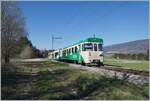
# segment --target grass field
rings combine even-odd
[[[148,61],[140,60],[142,61],[134,60],[130,60],[120,59],[108,58],[104,58],[104,64],[113,65],[118,68],[130,69],[144,71],[149,71],[149,62]]]
[[[121,99],[128,100],[148,100],[149,98],[149,89],[148,84],[141,85],[137,85],[121,80],[119,80],[115,78],[109,78],[92,73],[85,71],[76,69],[65,64],[61,63],[57,63],[45,61],[46,62],[37,62],[19,63],[15,65],[2,66],[2,87],[1,89],[2,99],[9,100],[7,99],[15,100],[19,99],[22,100],[26,99],[27,100],[33,100],[31,99],[38,100],[44,100],[44,99],[48,100],[53,99],[57,100],[62,99],[86,99],[113,100],[117,100]]]

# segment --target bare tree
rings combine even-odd
[[[3,59],[5,63],[9,63],[10,59],[10,58],[14,56],[18,50],[16,50],[17,45],[16,45],[18,42],[19,38],[27,35],[25,28],[25,19],[22,14],[21,11],[21,9],[17,6],[17,2],[11,1],[2,1],[1,4],[1,27],[2,25],[1,30],[1,43],[2,55],[2,59]]]

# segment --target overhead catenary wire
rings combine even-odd
[[[55,37],[53,34],[52,37],[52,52],[54,49],[54,43],[55,39],[62,39],[62,37]]]

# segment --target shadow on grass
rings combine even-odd
[[[130,99],[128,100],[139,99],[149,99],[149,97],[148,84],[142,85],[137,86],[137,85],[129,83],[125,81],[116,79],[115,78],[111,78],[101,77],[97,79],[93,78],[86,77],[80,76],[78,78],[71,83],[70,87],[76,91],[75,99],[85,99],[92,100],[96,99],[99,100],[99,99],[103,100],[107,99],[108,100],[123,100]]]
[[[118,67],[122,67],[122,66],[109,64],[103,64],[106,66],[113,66]]]
[[[9,70],[3,70],[2,73],[2,99],[9,99],[14,100],[18,99],[27,100],[39,100],[37,99],[44,100],[60,100],[87,99],[102,99],[100,100],[108,99],[112,100],[125,99],[132,99],[130,100],[139,99],[149,99],[148,88],[147,84],[146,86],[135,85],[122,80],[119,80],[115,78],[110,78],[102,77],[104,76],[98,77],[94,76],[87,73],[79,73],[80,71],[76,71],[72,69],[55,69],[51,71],[42,71],[37,73],[39,74],[33,77],[32,75],[28,74],[23,74]],[[79,76],[78,73],[80,74]]]
[[[25,93],[26,91],[25,90],[27,86],[27,84],[28,86],[33,79],[33,76],[31,74],[22,72],[18,72],[21,70],[14,64],[3,64],[1,70],[1,83],[2,91],[1,89],[2,99],[12,100],[15,99],[28,99],[27,93],[26,95]]]
[[[9,86],[10,84],[10,86],[14,84],[14,85],[18,83],[22,83],[23,82],[24,83],[29,81],[34,77],[30,74],[32,73],[28,73],[20,71],[18,67],[13,64],[8,64],[6,65],[2,65],[1,74],[1,82],[2,86],[5,85],[5,86],[8,85]]]
[[[42,72],[40,73],[40,77],[38,81],[34,86],[35,87],[31,92],[33,95],[35,99],[46,100],[44,99],[51,100],[64,100],[83,99],[96,99],[96,97],[97,95],[91,96],[93,93],[98,92],[98,95],[102,95],[97,99],[108,99],[112,100],[123,99],[148,99],[148,91],[145,91],[141,92],[142,86],[139,87],[133,84],[131,84],[125,81],[112,78],[100,77],[97,79],[84,74],[77,77],[73,80],[69,82],[66,80],[70,77],[67,76],[74,71],[70,71],[66,69],[61,69],[63,70],[56,70],[51,73],[47,71],[48,72]],[[134,91],[138,92],[138,93],[143,96],[137,97],[136,98],[136,94]],[[115,94],[114,91],[119,92],[121,91],[119,90],[126,90],[121,92],[120,94]],[[128,95],[124,95],[122,94],[127,93],[131,94],[130,96]],[[123,89],[126,88],[128,89]]]
[[[77,93],[77,99],[88,99],[88,96],[92,93],[98,89],[107,95],[109,94],[108,89],[111,90],[112,85],[114,87],[118,87],[118,88],[123,85],[120,84],[124,84],[124,82],[116,79],[111,79],[103,77],[99,78],[100,79],[86,78],[81,76],[79,77],[73,82],[72,82],[71,86],[75,89],[76,89]]]
[[[33,86],[33,88],[30,92],[35,99],[67,99],[71,97],[71,98],[73,97],[72,94],[68,93],[70,92],[70,89],[67,84],[71,74],[73,71],[69,69],[60,69],[58,70],[53,70],[52,72],[46,71],[39,72],[38,75],[37,79]]]

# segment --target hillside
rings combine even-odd
[[[129,54],[137,53],[135,54],[140,53],[144,53],[144,55],[147,51],[149,47],[149,39],[142,39],[144,40],[139,40],[127,42],[113,45],[108,46],[104,47],[104,52],[107,53],[131,53]]]

